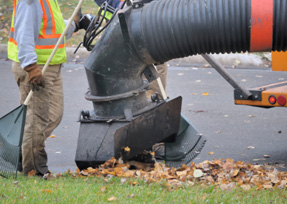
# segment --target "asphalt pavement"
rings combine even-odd
[[[286,108],[276,108],[266,109],[254,107],[234,105],[233,98],[233,88],[212,68],[207,68],[203,65],[193,65],[192,63],[184,64],[172,61],[169,65],[167,91],[170,98],[183,96],[182,112],[196,128],[201,133],[206,137],[207,142],[201,153],[194,161],[196,163],[208,160],[224,158],[228,158],[253,163],[270,163],[282,168],[287,164],[287,128],[286,124],[287,120]],[[64,117],[58,128],[54,132],[55,137],[46,139],[46,148],[49,160],[48,163],[50,169],[54,172],[63,172],[69,169],[76,170],[76,165],[74,161],[78,135],[79,127],[78,119],[80,110],[87,110],[92,109],[92,103],[85,100],[84,95],[88,88],[88,85],[83,63],[78,59],[63,65],[62,73],[64,86]],[[272,72],[270,68],[236,67],[228,69],[228,72],[238,80],[243,85],[248,88],[279,82],[287,79],[287,72]],[[17,107],[19,104],[19,96],[18,89],[11,71],[11,62],[4,57],[0,59],[0,117]]]

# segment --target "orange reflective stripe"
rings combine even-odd
[[[55,47],[55,45],[36,45],[35,48],[38,49],[54,49]],[[65,48],[65,44],[61,44],[61,46],[60,44],[58,48]]]
[[[47,2],[50,12],[52,21],[52,26],[53,24],[52,29],[52,33],[55,34],[56,34],[56,27],[55,23],[54,14],[53,14],[51,6],[49,0],[45,1]]]
[[[43,20],[43,27],[42,31],[43,35],[46,35],[47,21],[48,21],[44,5],[43,0],[40,0],[40,3],[42,8],[43,14],[43,18],[42,16]]]
[[[38,38],[43,39],[56,38],[60,38],[61,34],[55,34],[53,35],[39,35]]]
[[[19,0],[14,0],[14,18],[16,15],[16,9],[17,1]],[[14,26],[14,25],[13,24],[13,26]]]
[[[13,38],[9,38],[9,42],[11,42],[16,45],[17,45],[17,43]]]
[[[14,29],[14,27],[11,27],[10,31],[12,32],[16,31]]]
[[[250,48],[251,53],[252,52],[263,51],[269,51],[272,49],[273,27],[273,0],[251,0],[251,31]]]

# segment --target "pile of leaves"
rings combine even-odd
[[[221,189],[226,190],[232,189],[238,186],[246,190],[253,188],[262,189],[283,188],[287,187],[287,172],[280,172],[274,167],[266,165],[254,165],[240,161],[235,162],[231,159],[223,159],[203,162],[198,164],[192,163],[189,165],[183,165],[179,168],[170,168],[161,163],[145,164],[133,161],[126,163],[119,161],[113,158],[104,163],[98,168],[89,168],[85,170],[73,172],[69,172],[74,176],[96,176],[101,177],[103,176],[108,178],[116,176],[125,179],[126,177],[133,178],[139,178],[144,180],[147,182],[155,182],[165,180],[170,187],[180,187],[184,185],[207,184],[219,186]],[[136,169],[131,169],[132,167]]]

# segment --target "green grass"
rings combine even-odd
[[[8,41],[9,34],[11,23],[11,19],[13,11],[13,4],[14,0],[1,0],[0,3],[0,44],[6,44]],[[63,14],[64,18],[67,19],[71,16],[75,8],[78,3],[78,0],[58,0],[59,5]],[[84,0],[84,2],[81,8],[82,8],[82,13],[90,13],[91,15],[95,15],[97,14],[97,10],[98,8],[96,3],[92,0]],[[84,35],[84,31],[82,30],[76,33],[75,33],[73,37],[67,40],[67,46],[71,47],[76,47],[82,40]]]
[[[152,183],[148,183],[142,180],[132,179],[126,179],[126,182],[122,183],[121,178],[115,177],[108,179],[103,177],[99,178],[91,176],[87,177],[74,177],[70,175],[66,175],[56,179],[47,181],[37,177],[25,177],[19,175],[16,183],[13,179],[0,179],[0,203],[59,203],[147,203],[234,203],[287,203],[286,189],[261,190],[257,191],[254,189],[247,191],[239,187],[229,191],[224,191],[217,187],[197,184],[194,186],[187,186],[183,183],[182,187],[173,189],[163,181]],[[113,196],[117,199],[113,201],[107,201]]]

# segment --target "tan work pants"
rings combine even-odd
[[[167,63],[163,63],[165,64],[157,65],[156,66],[158,73],[163,85],[163,88],[166,89],[167,74],[168,66],[167,68]],[[149,98],[150,100],[151,95],[155,95],[156,92],[160,94],[161,93],[158,85],[156,80],[155,80],[151,82],[149,86],[149,90],[146,92],[148,100]]]
[[[61,121],[63,113],[63,95],[61,71],[61,65],[53,65],[48,67],[44,75],[46,87],[34,92],[33,96],[27,105],[26,121],[25,126],[22,147],[22,163],[24,175],[28,174],[32,169],[38,174],[44,174],[48,172],[47,159],[47,154],[45,150],[45,141]],[[23,103],[31,89],[31,85],[29,84],[27,72],[22,69],[19,63],[15,62],[12,62],[12,70],[13,72],[20,91],[20,102]]]

